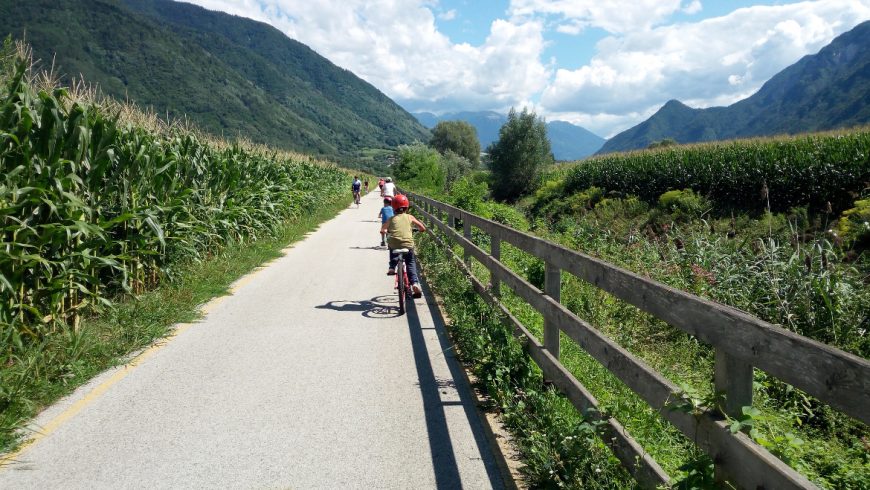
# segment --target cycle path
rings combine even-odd
[[[209,303],[204,320],[180,327],[176,336],[148,350],[132,364],[108,371],[43,413],[32,424],[37,439],[0,469],[0,488],[502,488],[503,482],[441,324],[433,318],[428,293],[400,317],[391,279],[385,276],[387,252],[379,246],[377,213],[382,203],[376,192],[368,194],[359,208],[352,206],[286,251],[285,256],[239,281],[232,294]]]

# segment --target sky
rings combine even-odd
[[[183,0],[207,8],[266,22],[369,82],[410,112],[444,113],[489,110],[505,113],[512,107],[529,108],[547,120],[566,120],[607,138],[644,121],[670,99],[677,99],[696,108],[727,105],[752,95],[773,75],[807,55],[816,53],[834,38],[870,18],[870,0],[818,0],[812,1],[714,0]]]

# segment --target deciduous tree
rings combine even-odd
[[[538,184],[540,173],[543,167],[554,162],[544,120],[525,109],[519,114],[512,108],[508,116],[508,120],[499,130],[499,139],[490,145],[488,149],[490,166],[492,173],[492,194],[497,200],[512,201],[533,191]]]

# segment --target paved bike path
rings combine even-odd
[[[233,294],[210,304],[205,320],[182,328],[174,338],[148,351],[136,365],[111,370],[44,412],[33,426],[44,434],[0,470],[0,488],[502,488],[501,478],[442,328],[432,317],[427,296],[417,300],[406,316],[397,316],[397,299],[386,273],[386,251],[378,246],[380,197],[371,192],[358,208],[352,206],[287,251],[285,256],[240,282]]]

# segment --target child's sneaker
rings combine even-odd
[[[419,298],[422,296],[422,292],[421,287],[419,283],[416,283],[412,285],[413,298]]]
[[[396,275],[396,273],[395,269],[391,268],[389,269],[388,270],[387,275],[392,276],[392,275]]]

